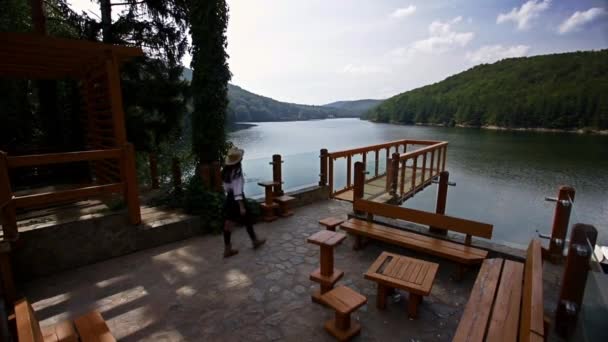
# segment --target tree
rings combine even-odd
[[[227,42],[226,32],[229,18],[228,6],[225,0],[217,0],[199,1],[193,0],[189,2],[192,43],[192,62],[193,76],[191,86],[193,103],[192,124],[192,151],[198,162],[204,164],[220,160],[225,148],[225,123],[228,104],[228,85],[231,75],[227,61],[228,56],[226,52]]]

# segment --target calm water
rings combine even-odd
[[[600,232],[600,243],[608,244],[608,137],[559,133],[510,132],[457,128],[416,127],[372,123],[355,119],[335,119],[316,121],[260,123],[256,127],[232,133],[229,139],[246,150],[244,166],[247,180],[246,192],[251,196],[260,194],[262,189],[256,185],[257,181],[271,179],[271,167],[268,163],[272,154],[278,153],[284,156],[283,173],[286,188],[294,188],[318,182],[319,164],[318,155],[321,147],[333,151],[402,139],[428,139],[449,141],[447,165],[451,180],[457,183],[457,187],[450,187],[448,191],[447,215],[491,223],[495,226],[493,240],[520,245],[526,244],[536,231],[550,233],[555,203],[544,202],[544,196],[556,196],[559,185],[571,185],[577,190],[571,223],[580,222],[594,224]],[[434,211],[436,186],[434,185],[404,203],[405,207]]]

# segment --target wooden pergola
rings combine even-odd
[[[115,193],[122,194],[127,205],[130,224],[140,224],[141,218],[133,147],[127,140],[121,90],[119,69],[122,63],[131,58],[144,55],[141,49],[79,40],[58,38],[32,33],[0,33],[0,78],[38,80],[73,79],[79,82],[82,99],[81,113],[86,142],[84,150],[59,153],[12,156],[0,151],[0,218],[3,224],[4,241],[17,239],[16,209],[41,207]],[[10,173],[20,168],[33,168],[46,165],[89,161],[92,184],[79,184],[69,188],[55,191],[35,192],[21,195],[11,190]]]

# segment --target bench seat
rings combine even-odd
[[[487,251],[473,247],[406,231],[367,221],[353,218],[341,224],[341,229],[353,234],[398,245],[410,249],[434,255],[455,261],[462,264],[473,264],[480,263],[487,257]]]
[[[513,261],[500,259],[487,259],[483,262],[460,321],[453,340],[457,342],[462,341],[472,342],[479,341],[543,341],[548,330],[544,325],[544,311],[542,289],[542,260],[540,243],[534,239],[529,246],[525,264]]]

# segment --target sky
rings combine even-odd
[[[415,88],[434,83],[481,63],[491,63],[504,58],[583,50],[596,50],[608,48],[608,0],[421,0],[229,0],[230,16],[228,31],[228,44],[229,64],[233,77],[231,82],[253,92],[282,101],[320,105],[340,100],[352,100],[368,98],[383,99]],[[98,5],[88,0],[67,0],[76,9],[88,9],[99,14]],[[190,60],[188,55],[184,60],[187,67]]]

